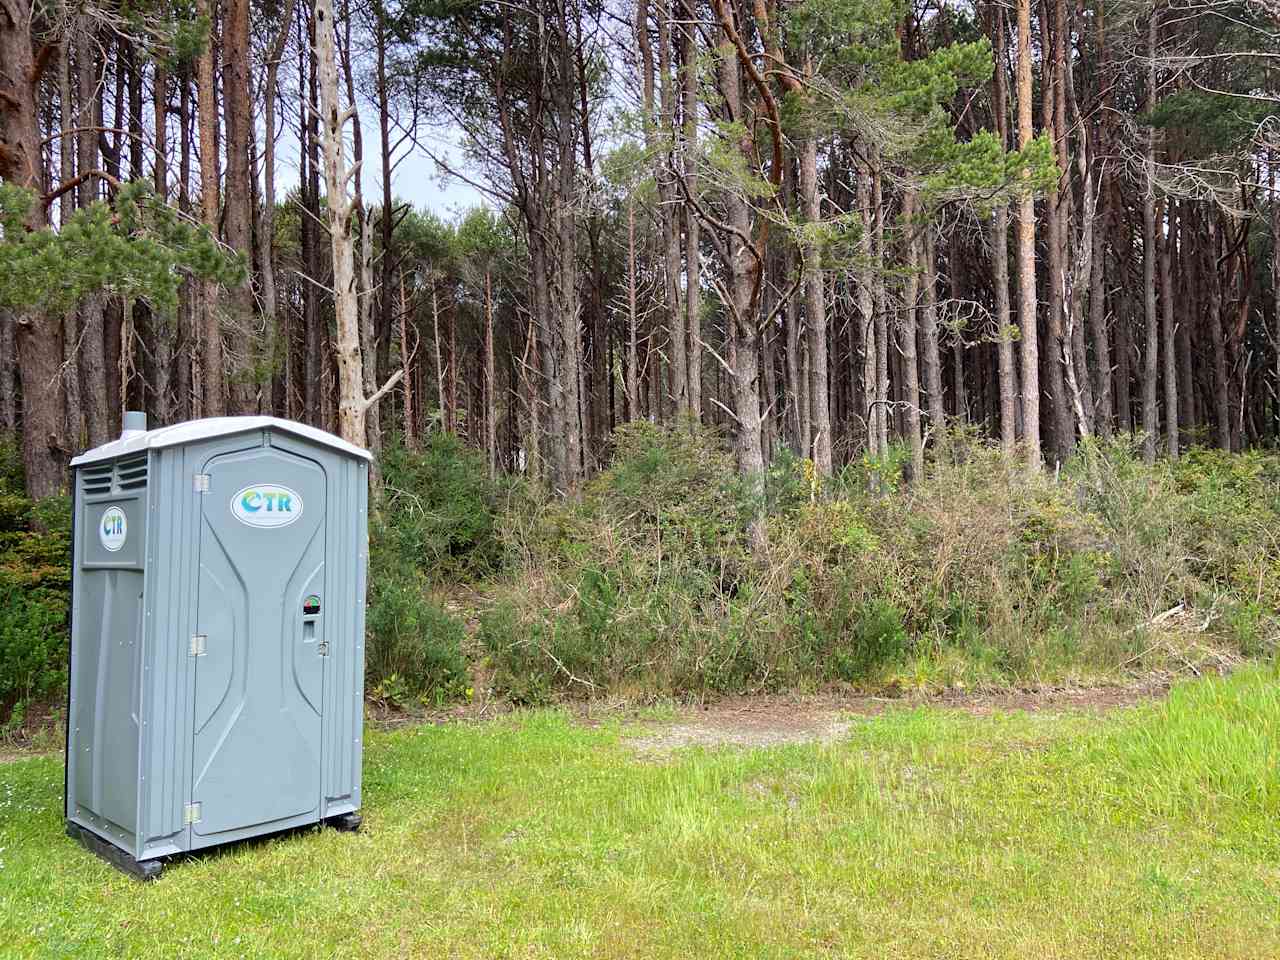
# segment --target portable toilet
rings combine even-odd
[[[168,856],[319,822],[351,830],[360,825],[364,619],[367,561],[367,451],[311,426],[265,416],[209,418],[147,431],[145,414],[129,413],[121,438],[75,457],[70,672],[65,791],[67,832],[113,864],[144,878],[155,877]]]

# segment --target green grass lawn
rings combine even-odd
[[[1273,668],[1252,668],[1226,680],[1199,681],[1176,687],[1168,701],[1108,714],[971,715],[932,709],[903,710],[859,721],[840,742],[753,750],[692,748],[661,755],[638,755],[627,742],[639,728],[619,722],[590,730],[553,711],[524,713],[497,722],[369,733],[365,771],[365,832],[314,831],[169,866],[159,882],[143,886],[102,864],[63,835],[60,814],[61,762],[47,757],[0,765],[0,956],[149,957],[988,957],[1280,957],[1280,683]]]

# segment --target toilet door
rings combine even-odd
[[[204,468],[200,533],[197,632],[191,643],[195,659],[194,744],[189,818],[192,848],[235,838],[237,832],[258,833],[316,819],[321,796],[321,725],[326,647],[324,636],[326,476],[317,462],[269,445],[261,445],[213,457]]]

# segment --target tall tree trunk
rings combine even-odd
[[[81,449],[82,427],[84,418],[81,398],[77,351],[78,335],[77,315],[75,309],[70,309],[62,316],[62,333],[63,361],[61,366],[65,404],[64,435],[71,450]],[[71,74],[70,41],[63,41],[58,66],[58,91],[59,95],[58,180],[72,183],[75,173],[75,145]],[[65,224],[74,211],[75,199],[71,192],[66,192],[59,200],[59,224]]]
[[[447,433],[452,433],[452,418],[448,408],[448,399],[445,387],[445,375],[443,361],[442,341],[440,331],[440,317],[438,291],[438,278],[433,274],[428,278],[431,285],[432,318],[437,394],[437,408],[440,418],[441,428]]]
[[[223,93],[226,155],[224,227],[226,243],[252,264],[252,199],[250,162],[251,146],[254,141],[254,123],[250,92],[249,0],[223,0],[222,37]],[[243,282],[229,287],[226,300],[228,319],[235,334],[230,354],[231,380],[229,386],[229,403],[233,413],[252,413],[256,407],[256,385],[252,380],[256,335],[253,317],[254,309],[253,293],[247,275]]]
[[[413,451],[417,446],[417,438],[415,418],[414,389],[414,378],[410,372],[411,358],[408,334],[408,322],[409,308],[405,291],[403,270],[399,275],[399,334],[401,367],[405,372],[403,387],[403,434],[405,447]],[[383,296],[390,297],[389,290],[384,289]]]
[[[557,11],[558,27],[555,40],[557,73],[552,85],[552,96],[556,119],[556,177],[552,213],[557,245],[556,280],[555,284],[557,325],[555,331],[557,383],[553,383],[552,406],[559,408],[557,419],[563,428],[562,443],[556,444],[558,474],[554,479],[555,485],[568,495],[576,492],[582,476],[582,426],[580,392],[580,341],[581,307],[577,278],[577,218],[574,206],[577,167],[575,138],[577,131],[575,93],[576,82],[575,61],[567,20],[568,12],[563,6]]]
[[[262,93],[264,124],[263,160],[262,164],[263,208],[259,223],[258,239],[258,258],[260,270],[262,307],[265,327],[274,335],[276,359],[288,364],[289,342],[287,322],[279,311],[273,244],[275,235],[276,197],[275,189],[276,107],[279,84],[279,67],[293,23],[296,0],[287,0],[280,24],[267,55],[266,74]],[[283,404],[276,403],[273,398],[274,413],[284,415]]]
[[[364,379],[359,330],[359,316],[351,222],[354,206],[347,194],[349,172],[346,161],[343,131],[346,121],[356,114],[354,104],[344,112],[339,101],[338,73],[332,0],[315,0],[315,50],[318,67],[318,79],[326,187],[326,209],[333,264],[333,285],[336,333],[335,348],[338,371],[338,433],[345,440],[361,447],[366,445]]]
[[[176,402],[173,412],[175,423],[200,416],[199,399],[201,387],[195,367],[193,349],[195,338],[193,328],[199,297],[199,287],[189,278],[183,282],[184,296],[180,297],[177,319],[178,326],[175,348],[177,360],[174,366],[174,390]],[[191,218],[192,204],[192,151],[191,80],[189,67],[184,67],[178,76],[180,88],[179,109],[179,163],[178,208],[186,216]]]
[[[812,457],[818,477],[829,477],[832,473],[832,428],[830,414],[828,356],[828,328],[821,261],[822,249],[816,238],[816,229],[822,218],[817,181],[817,141],[812,135],[800,143],[799,184],[805,222],[813,228],[806,238],[802,251],[807,341],[810,365],[809,378],[809,409],[812,428]]]
[[[1154,129],[1148,131],[1145,155],[1146,181],[1143,202],[1143,273],[1146,334],[1143,361],[1143,443],[1144,457],[1148,463],[1154,462],[1158,442],[1159,419],[1157,402],[1158,392],[1158,360],[1159,322],[1157,308],[1156,269],[1157,260],[1156,239],[1157,222],[1154,173],[1155,155]],[[1146,80],[1146,108],[1148,112],[1154,109],[1156,94],[1156,55],[1157,17],[1153,11],[1148,23],[1148,64]]]
[[[27,309],[16,312],[16,345],[22,392],[22,451],[28,492],[34,499],[52,495],[62,487],[65,461],[64,445],[60,434],[63,402],[59,369],[61,359],[60,322],[38,311]],[[30,8],[24,3],[0,5],[0,101],[7,105],[0,113],[0,177],[29,190],[37,197],[44,193],[41,160],[41,138],[37,95],[40,70],[35,60],[29,22]],[[28,231],[44,230],[48,225],[43,204],[36,199],[23,219]]]
[[[1216,213],[1212,210],[1207,213],[1209,241],[1205,254],[1205,266],[1203,274],[1207,282],[1209,293],[1209,309],[1207,319],[1210,331],[1214,380],[1213,388],[1216,436],[1218,448],[1228,451],[1232,449],[1227,366],[1223,327],[1222,290],[1218,264],[1221,257],[1221,242],[1217,228]]]
[[[1158,246],[1160,250],[1160,276],[1162,316],[1161,334],[1162,344],[1166,436],[1167,453],[1170,458],[1176,460],[1180,450],[1179,431],[1178,381],[1175,306],[1173,298],[1172,255],[1177,243],[1177,230],[1176,211],[1171,202],[1167,207],[1167,227],[1157,226]]]
[[[0,310],[0,433],[9,434],[17,429],[16,360],[15,326],[13,316],[6,310]]]
[[[903,374],[902,381],[904,413],[908,444],[910,449],[913,481],[920,482],[924,476],[924,463],[917,347],[918,325],[917,316],[921,267],[920,244],[914,219],[918,211],[915,194],[908,192],[903,197],[902,223],[906,236],[907,274],[904,284],[903,310],[898,339]]]
[[[1270,153],[1269,176],[1269,185],[1272,201],[1270,205],[1271,215],[1272,253],[1271,269],[1272,289],[1274,367],[1273,372],[1273,438],[1280,439],[1280,204],[1277,200],[1276,184],[1279,153],[1274,150]]]
[[[871,185],[869,172],[857,171],[857,193],[861,224],[857,292],[859,321],[863,335],[862,391],[864,405],[861,411],[867,435],[867,450],[871,457],[878,459],[884,455],[880,440],[884,409],[879,400],[877,368],[878,349],[877,344],[878,333],[874,292],[873,259],[874,219],[871,207]]]
[[[494,325],[491,269],[486,265],[484,277],[485,341],[485,389],[484,393],[487,455],[490,475],[496,477],[498,465],[496,408],[496,365],[494,353]]]
[[[197,102],[202,221],[214,235],[218,236],[220,207],[219,190],[218,147],[219,132],[215,70],[214,44],[212,35],[197,58]],[[226,410],[225,401],[224,368],[221,328],[218,306],[218,288],[214,281],[201,281],[200,357],[201,379],[204,388],[203,415],[210,417],[222,416]],[[196,0],[197,16],[212,20],[211,0]]]
[[[937,313],[937,296],[936,245],[932,225],[927,222],[923,226],[919,242],[923,256],[921,264],[923,293],[920,316],[921,324],[921,334],[920,338],[924,353],[923,362],[930,429],[938,433],[945,428],[945,416],[941,360],[939,348]]]
[[[685,316],[681,303],[681,255],[680,218],[675,172],[677,163],[673,149],[677,132],[675,117],[677,96],[673,81],[674,58],[669,0],[655,0],[655,13],[658,29],[658,57],[661,149],[656,168],[663,231],[671,384],[674,411],[677,417],[689,416],[690,408],[688,384],[687,334],[685,328]]]
[[[1012,453],[1017,440],[1017,372],[1015,368],[1008,268],[1008,210],[1006,205],[998,204],[992,213],[991,241],[996,311],[998,380],[1000,418],[1001,446],[1006,455]]]
[[[171,377],[176,329],[174,317],[156,312],[151,319],[149,379],[152,393],[151,422],[157,426],[170,423],[172,418]],[[154,117],[156,148],[154,171],[154,182],[157,196],[167,201],[169,193],[168,121],[168,98],[169,72],[163,60],[156,60],[154,77]]]
[[[100,294],[92,293],[81,302],[79,327],[80,347],[81,402],[84,409],[87,445],[94,448],[110,440],[108,408],[103,302]],[[78,109],[76,120],[77,167],[82,172],[99,168],[97,120],[96,111],[99,71],[97,67],[95,33],[89,15],[79,15],[75,22],[75,66]],[[99,181],[95,178],[84,182],[77,190],[78,207],[85,208],[97,199]]]
[[[758,322],[757,315],[760,286],[763,251],[753,249],[742,239],[753,236],[749,205],[740,192],[731,187],[723,192],[724,219],[730,235],[723,238],[730,252],[726,265],[728,290],[730,295],[728,325],[735,421],[735,450],[739,471],[745,482],[747,496],[753,503],[749,534],[754,550],[761,551],[768,545],[764,522],[764,470],[762,424],[760,409]],[[718,77],[725,108],[732,119],[740,121],[745,115],[741,84],[741,69],[734,48],[727,43],[719,48]],[[756,151],[749,123],[732,147],[739,152],[744,162],[750,164]],[[723,22],[730,22],[722,0],[716,0],[715,4]]]
[[[635,188],[628,192],[627,209],[628,275],[627,279],[628,333],[626,375],[627,420],[640,419],[639,402],[637,279],[637,269],[635,223]]]
[[[1107,208],[1103,207],[1099,212],[1092,236],[1092,251],[1089,288],[1088,337],[1093,346],[1092,378],[1095,389],[1095,408],[1094,425],[1099,435],[1105,438],[1111,435],[1113,419],[1112,363],[1109,338],[1105,290],[1105,225],[1108,219]],[[1099,200],[1105,204],[1110,193],[1101,190]]]
[[[684,204],[685,250],[686,283],[684,296],[686,331],[688,339],[688,389],[690,415],[699,420],[702,414],[701,288],[700,221],[690,204]],[[682,117],[684,125],[684,187],[693,197],[698,195],[697,150],[699,104],[698,91],[698,63],[696,47],[696,0],[683,0],[684,20],[682,31]]]
[[[1021,327],[1022,413],[1024,428],[1024,445],[1029,463],[1033,469],[1039,469],[1042,461],[1040,433],[1040,398],[1035,259],[1035,218],[1034,201],[1029,189],[1020,197],[1016,229],[1018,257],[1019,297],[1019,319]],[[1033,138],[1032,121],[1032,98],[1030,0],[1017,0],[1018,45],[1016,73],[1018,129],[1018,149],[1025,149]]]
[[[1069,354],[1069,347],[1064,342],[1065,289],[1067,284],[1070,207],[1070,165],[1067,159],[1067,134],[1061,108],[1063,85],[1061,30],[1049,28],[1060,0],[1045,0],[1042,6],[1041,24],[1044,49],[1052,52],[1052,59],[1046,54],[1042,72],[1042,119],[1044,128],[1053,140],[1057,162],[1064,175],[1049,190],[1044,204],[1047,263],[1047,299],[1046,332],[1049,340],[1042,356],[1042,365],[1047,376],[1051,418],[1052,458],[1058,462],[1065,461],[1074,447],[1075,427],[1068,403],[1064,358]]]

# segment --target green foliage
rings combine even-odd
[[[451,434],[432,433],[420,452],[395,444],[386,449],[381,461],[384,483],[382,494],[372,514],[367,619],[367,680],[373,695],[403,704],[415,699],[434,704],[464,696],[469,688],[467,666],[463,653],[465,627],[431,596],[431,588],[465,576],[480,576],[498,567],[502,553],[494,519],[499,490],[489,479],[482,457]]]
[[[948,132],[942,131],[919,152],[922,165],[933,171],[926,176],[924,196],[934,202],[952,196],[979,196],[984,203],[1007,202],[1018,197],[1023,191],[1038,195],[1051,188],[1059,177],[1052,141],[1046,134],[1039,135],[1020,150],[1004,151],[994,133],[979,130],[969,141],[956,142]]]
[[[992,446],[965,435],[944,439],[925,479],[903,486],[900,451],[884,461],[856,465],[824,488],[809,462],[784,451],[770,466],[764,488],[769,550],[759,555],[747,546],[746,525],[762,506],[744,498],[721,440],[703,429],[637,423],[622,431],[612,464],[588,488],[581,504],[539,505],[533,518],[516,511],[503,521],[513,557],[524,558],[479,632],[498,692],[535,704],[559,695],[682,696],[839,682],[871,687],[1000,685],[1090,674],[1098,675],[1271,655],[1280,641],[1280,461],[1274,456],[1193,452],[1177,464],[1148,467],[1130,446],[1086,444],[1058,482],[1028,476]]]
[[[28,702],[54,695],[66,682],[68,604],[70,581],[71,522],[69,499],[57,497],[34,503],[26,498],[15,444],[0,438],[0,732],[19,721]]]
[[[1265,99],[1254,101],[1192,89],[1173,91],[1165,97],[1145,117],[1150,125],[1177,139],[1179,147],[1192,150],[1195,156],[1204,157],[1218,155],[1224,150],[1252,146],[1260,126],[1274,115],[1274,103]]]
[[[492,572],[501,562],[501,545],[495,521],[501,489],[489,478],[483,456],[454,435],[435,431],[426,437],[422,450],[410,450],[397,442],[385,448],[381,458],[384,489],[374,517],[371,533],[379,551],[390,564],[405,565],[421,571],[428,581],[436,583]]]
[[[465,626],[428,596],[420,581],[411,576],[382,578],[370,587],[370,600],[367,611],[366,678],[371,696],[404,707],[416,702],[434,706],[466,695],[468,687],[468,670],[462,647],[465,636]]]
[[[232,284],[242,281],[246,268],[242,260],[226,254],[204,227],[193,225],[155,195],[144,181],[121,186],[111,207],[101,201],[75,211],[59,229],[27,230],[26,219],[33,203],[39,202],[30,192],[11,183],[0,183],[0,305],[14,309],[59,312],[72,308],[86,296],[99,290],[148,301],[158,312],[169,313],[177,308],[179,286],[186,274]]]

